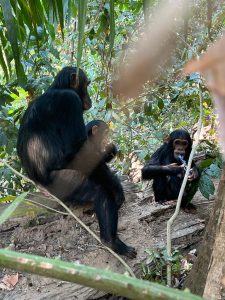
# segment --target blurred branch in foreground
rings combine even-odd
[[[176,1],[167,1],[164,5],[160,5],[153,18],[153,21],[149,23],[145,32],[138,40],[134,48],[130,46],[130,52],[128,55],[127,65],[121,67],[119,71],[119,78],[113,82],[112,86],[114,95],[120,95],[126,97],[136,97],[142,90],[144,83],[155,78],[160,69],[165,66],[171,56],[172,50],[175,49],[177,36],[175,32],[178,30],[179,21],[188,13],[187,5],[188,1],[182,0]]]
[[[193,60],[187,63],[184,69],[184,73],[186,74],[194,72],[200,72],[206,80],[207,85],[209,89],[212,93],[219,119],[219,130],[220,144],[224,152],[225,148],[225,130],[224,132],[225,124],[225,50],[224,52],[225,46],[225,33],[219,40],[214,43],[214,45],[210,46],[204,54],[197,60]]]

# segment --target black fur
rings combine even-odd
[[[185,130],[179,129],[172,132],[169,137],[169,141],[164,143],[152,156],[150,160],[146,164],[142,170],[142,179],[153,179],[153,189],[155,197],[155,201],[162,203],[171,200],[177,199],[183,179],[184,173],[181,161],[177,161],[177,160],[174,156],[174,148],[173,143],[175,139],[180,139],[188,141],[188,146],[185,152],[184,160],[187,162],[189,158],[192,147],[192,142],[189,133]],[[197,189],[196,179],[192,181],[187,183],[186,189],[182,201],[182,206],[185,207],[189,204]],[[199,176],[197,168],[193,161],[192,166],[193,171]],[[169,165],[174,163],[178,163],[176,167],[170,167]]]

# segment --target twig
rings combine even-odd
[[[69,213],[63,212],[55,209],[43,204],[30,199],[26,199],[26,201],[32,203],[36,205],[41,206],[49,210],[51,210],[57,213],[64,215],[69,215]]]
[[[192,162],[194,154],[195,154],[196,148],[199,142],[202,124],[203,115],[202,98],[202,92],[200,86],[200,82],[198,82],[198,87],[200,91],[199,96],[200,114],[197,131],[195,143],[192,148],[192,150],[190,154],[186,171],[181,187],[177,201],[176,208],[174,213],[167,223],[167,253],[170,258],[171,256],[171,228],[174,221],[179,213],[180,209],[181,202],[185,188],[191,167]],[[170,288],[171,284],[171,265],[169,262],[167,265],[167,284]]]
[[[106,249],[118,260],[121,262],[121,263],[127,270],[131,275],[131,276],[136,277],[132,270],[122,258],[110,248],[104,245],[101,241],[99,237],[86,225],[65,205],[62,201],[48,191],[43,187],[42,186],[42,190],[46,191],[52,198],[53,199],[49,198],[49,200],[55,201],[63,207],[69,214],[70,215],[88,232]],[[0,161],[13,171],[16,174],[26,180],[30,182],[35,186],[37,185],[31,180],[22,174],[20,173],[12,167],[4,160],[0,159]]]

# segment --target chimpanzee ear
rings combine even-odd
[[[79,86],[79,80],[77,80],[78,78],[76,73],[72,73],[71,76],[71,87],[74,88],[78,88]]]
[[[164,143],[168,144],[170,141],[170,139],[169,135],[164,138]]]
[[[92,134],[93,136],[97,134],[98,132],[98,126],[96,125],[95,124],[92,128]]]

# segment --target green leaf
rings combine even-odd
[[[0,225],[4,223],[10,216],[15,210],[19,204],[23,201],[24,201],[25,197],[27,196],[28,192],[24,192],[15,199],[11,205],[10,203],[10,206],[5,209],[0,216]]]
[[[32,27],[32,24],[31,13],[30,7],[28,6],[26,1],[24,0],[18,0],[19,5],[20,5],[23,17],[24,20],[27,25],[32,32],[33,25]]]
[[[79,69],[81,61],[83,48],[84,36],[84,32],[86,20],[87,4],[87,0],[78,0],[78,42],[77,59],[77,68]]]
[[[214,185],[212,181],[208,175],[205,174],[200,177],[199,185],[199,189],[204,197],[208,199],[209,199],[210,194],[213,195],[215,191],[215,189]]]
[[[24,69],[21,63],[20,54],[17,37],[17,29],[15,24],[15,20],[13,16],[12,9],[10,2],[11,1],[5,0],[0,0],[0,2],[2,9],[4,19],[7,30],[7,36],[12,48],[14,60],[15,60],[15,64],[16,72],[19,84],[19,85],[24,86],[25,86],[26,81],[26,77],[24,71]]]
[[[44,11],[45,6],[43,4],[40,0],[28,0],[28,2],[31,12],[31,17],[33,25],[33,33],[35,37],[35,41],[38,49],[39,51],[40,46],[39,39],[40,41],[40,37],[37,30],[40,25],[40,27],[44,26],[44,23],[48,28],[48,23],[47,16]],[[52,2],[51,0],[50,2]]]
[[[58,16],[61,29],[62,40],[63,38],[64,40],[64,31],[63,33],[64,25],[64,13],[63,2],[65,6],[67,4],[66,1],[58,0],[54,2],[56,3],[57,14]]]
[[[8,195],[8,196],[0,198],[0,203],[6,203],[6,202],[10,201],[10,202],[15,200],[16,198],[16,196]]]
[[[212,163],[214,159],[213,158],[209,158],[205,160],[203,160],[200,164],[200,166],[199,166],[201,170],[208,168]]]
[[[206,174],[212,177],[218,178],[221,174],[221,169],[215,164],[211,164],[209,168],[206,170]]]
[[[152,103],[146,102],[145,101],[144,107],[144,111],[145,115],[150,116],[152,115]]]
[[[28,0],[29,5],[31,13],[32,19],[33,22],[35,26],[33,27],[40,26],[41,26],[47,21],[45,16],[42,4],[40,0]]]
[[[7,83],[9,80],[9,75],[6,63],[3,55],[2,49],[0,46],[0,64],[4,72],[6,79]]]
[[[158,106],[161,111],[164,107],[164,103],[162,99],[158,99]]]

